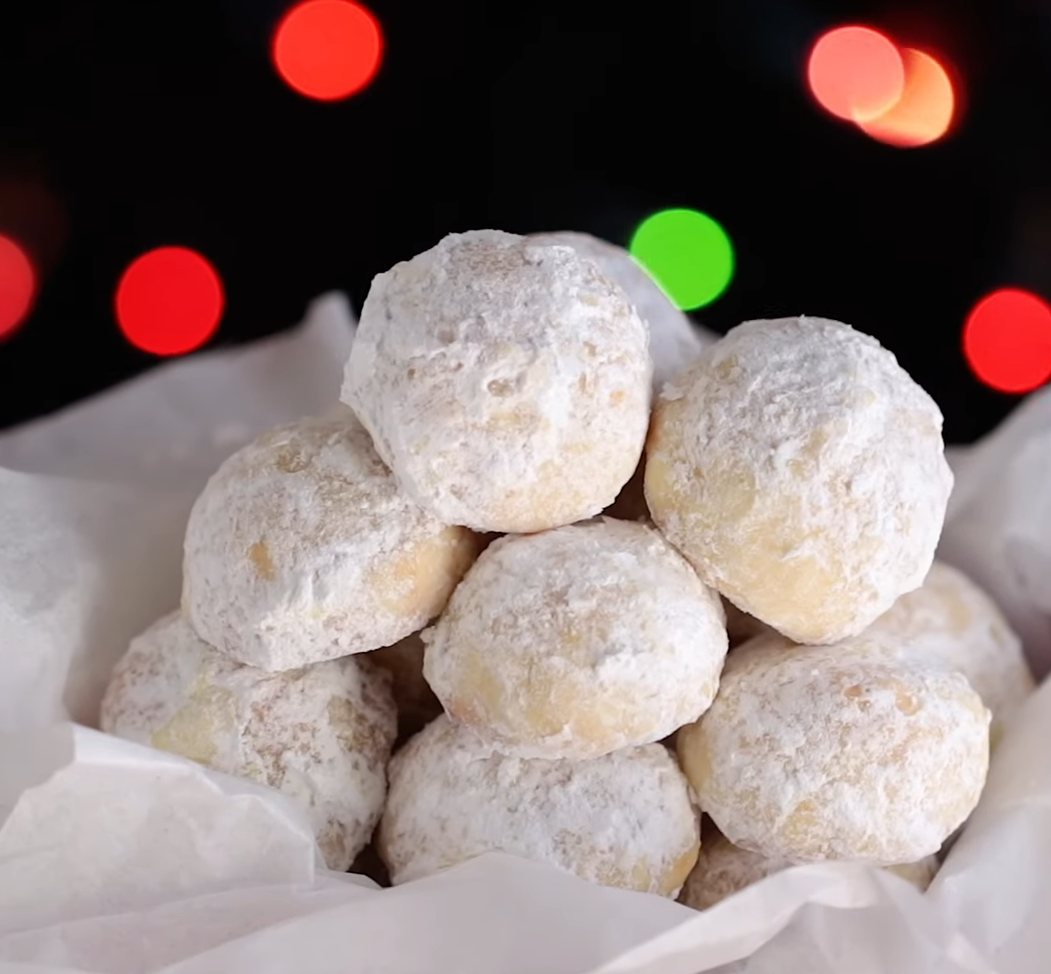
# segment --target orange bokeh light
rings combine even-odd
[[[277,71],[287,84],[302,95],[321,101],[337,101],[348,97],[368,86],[378,70],[383,52],[383,38],[378,22],[368,10],[350,0],[305,0],[288,11],[276,28],[272,46],[272,57]]]
[[[900,99],[885,113],[871,120],[860,120],[856,123],[862,130],[875,139],[897,147],[914,147],[928,144],[942,137],[949,129],[953,119],[955,104],[953,85],[945,68],[932,55],[910,48],[903,48],[901,53],[905,69],[905,85]]]
[[[31,261],[23,248],[11,238],[0,235],[0,338],[6,337],[14,332],[27,316],[32,306],[36,293],[36,274]]]
[[[1009,288],[992,292],[977,303],[967,318],[963,333],[963,347],[966,358],[973,371],[982,382],[1000,391],[1011,393],[1024,393],[1041,386],[1051,378],[1051,307],[1039,297],[1024,290]]]
[[[870,28],[859,26],[847,26],[828,31],[817,40],[809,57],[807,75],[811,92],[820,105],[835,116],[853,122],[875,118],[885,113],[900,100],[905,84],[905,68],[898,47],[885,35]]]
[[[213,335],[221,319],[225,303],[221,279],[210,263],[195,251],[181,247],[163,247],[145,253],[132,262],[121,277],[116,294],[116,314],[121,330],[130,343],[143,351],[162,356],[180,355],[200,347]]]

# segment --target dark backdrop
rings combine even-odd
[[[1051,14],[1037,0],[920,0],[862,3],[792,0],[698,0],[694,3],[467,0],[370,0],[388,44],[380,75],[366,91],[341,104],[320,104],[297,96],[277,78],[268,60],[268,39],[286,1],[9,0],[0,16],[0,226],[32,236],[46,275],[32,318],[0,347],[0,426],[44,414],[159,364],[126,344],[113,321],[112,297],[120,272],[141,251],[168,243],[196,247],[213,260],[225,282],[228,311],[209,348],[273,333],[296,323],[311,296],[340,287],[359,308],[372,276],[454,231],[488,226],[518,232],[576,228],[625,244],[638,221],[659,207],[690,206],[711,213],[725,226],[737,247],[737,274],[727,294],[695,316],[720,332],[747,318],[804,312],[838,318],[877,336],[936,398],[945,412],[947,440],[968,442],[994,426],[1019,400],[984,388],[971,376],[960,349],[960,328],[971,304],[994,286],[1015,285],[1051,293]],[[807,46],[827,27],[860,20],[890,30],[899,41],[942,50],[961,74],[967,94],[963,127],[945,143],[905,151],[882,145],[815,109],[802,83]]]

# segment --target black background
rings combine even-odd
[[[151,247],[175,243],[199,249],[219,268],[226,289],[227,313],[210,347],[244,341],[294,325],[313,296],[332,288],[344,289],[358,309],[374,273],[431,246],[447,232],[488,226],[517,232],[576,228],[625,245],[638,221],[659,208],[690,205],[725,225],[737,249],[737,274],[727,294],[695,316],[720,332],[747,318],[806,313],[838,318],[878,337],[942,406],[949,442],[969,442],[995,425],[1019,400],[982,387],[968,370],[960,346],[961,324],[974,301],[995,287],[1013,285],[1051,295],[1051,11],[1036,0],[840,3],[805,0],[709,0],[690,3],[370,1],[387,41],[383,66],[372,86],[344,103],[322,104],[299,97],[279,80],[269,62],[269,37],[288,0],[82,2],[5,3],[0,18],[0,229],[26,240],[46,275],[32,318],[0,347],[0,426],[44,414],[157,365],[161,360],[132,349],[119,334],[112,313],[113,290],[128,261]],[[882,145],[816,109],[802,83],[808,47],[824,29],[855,21],[888,30],[899,42],[941,51],[958,71],[966,94],[962,127],[946,142],[907,151]]]

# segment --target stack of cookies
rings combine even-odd
[[[197,499],[186,533],[182,608],[133,641],[102,702],[102,729],[273,786],[305,805],[329,868],[345,870],[371,839],[397,884],[495,850],[545,861],[598,883],[672,896],[702,907],[787,864],[833,859],[902,866],[929,880],[934,855],[976,805],[988,769],[990,708],[1002,717],[1033,687],[1017,641],[987,597],[951,568],[932,565],[951,486],[937,406],[875,340],[837,322],[806,317],[748,322],[706,345],[622,251],[579,234],[460,233],[374,279],[337,402],[328,413],[271,431],[227,460]]]

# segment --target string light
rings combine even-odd
[[[734,273],[734,251],[729,237],[719,223],[709,216],[695,209],[665,209],[650,216],[639,225],[629,245],[630,254],[654,279],[673,303],[682,310],[691,310],[709,304],[722,294],[728,286]]]
[[[929,144],[943,137],[948,131],[952,122],[955,108],[955,97],[952,83],[947,71],[936,58],[919,50],[904,48],[901,53],[905,67],[905,87],[898,102],[877,118],[857,123],[862,130],[872,137],[887,144],[904,148]]]
[[[943,137],[953,124],[957,100],[949,70],[930,53],[907,47],[899,48],[891,38],[869,27],[847,26],[827,31],[814,44],[807,64],[807,82],[816,101],[831,114],[852,123],[874,139],[899,148],[927,145]]]
[[[130,264],[120,280],[116,294],[116,315],[121,330],[130,343],[143,351],[162,356],[183,354],[203,345],[214,333],[222,316],[225,302],[221,279],[210,263],[195,251],[180,247],[162,247],[143,254]]]
[[[1051,307],[1041,298],[1024,290],[1008,288],[995,291],[979,301],[968,315],[963,332],[963,349],[970,367],[982,382],[1000,391],[1011,393],[1025,393],[1042,385],[1051,378]]]
[[[890,109],[901,98],[905,83],[905,68],[897,46],[885,35],[868,27],[847,26],[828,31],[818,39],[811,51],[807,68],[807,76],[811,92],[820,105],[833,115],[852,122],[876,118]]]
[[[0,234],[0,339],[10,336],[24,322],[30,311],[35,298],[37,286],[37,276],[31,260],[23,248],[15,240]]]
[[[278,73],[289,86],[304,96],[322,101],[342,100],[360,91],[370,83],[379,69],[383,48],[382,32],[376,18],[364,7],[349,0],[305,0],[288,11],[275,30],[271,55]]]

